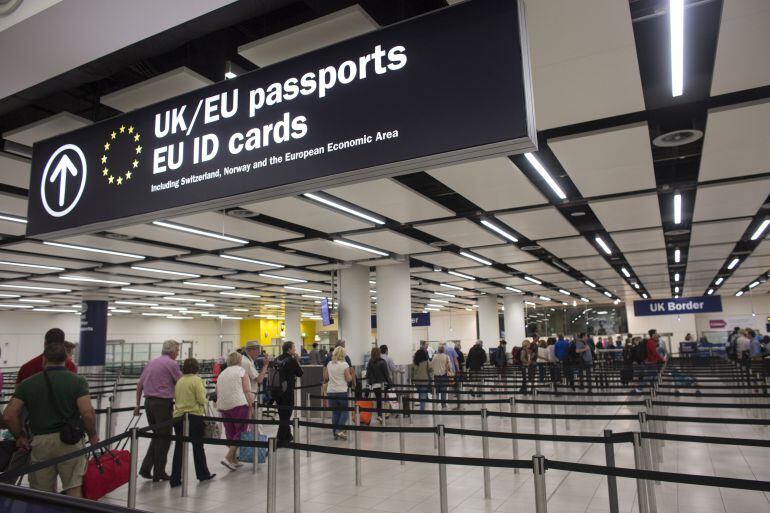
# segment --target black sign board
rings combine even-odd
[[[536,145],[523,0],[472,0],[324,48],[250,73],[35,144],[33,154],[27,232],[31,236],[65,235],[133,223],[167,216],[234,206],[248,201],[315,190],[339,184],[405,173],[458,161],[531,151]]]

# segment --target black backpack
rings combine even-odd
[[[637,363],[644,363],[646,360],[648,355],[647,346],[647,340],[643,340],[635,349],[635,359]]]
[[[268,367],[267,378],[267,387],[269,395],[273,398],[282,398],[288,390],[288,378],[286,375],[286,363],[288,358],[283,359],[278,359],[271,361]]]

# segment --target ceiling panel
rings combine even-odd
[[[160,102],[201,88],[212,84],[212,81],[188,68],[183,66],[122,89],[113,92],[100,98],[101,103],[120,111],[127,112]]]
[[[563,260],[568,264],[574,268],[581,271],[607,269],[611,269],[602,256],[588,256],[586,257],[568,258]]]
[[[709,271],[715,274],[717,273],[724,263],[723,259],[707,260],[692,261],[688,262],[687,268],[687,272],[692,272]]]
[[[749,219],[700,223],[693,223],[691,232],[690,245],[701,245],[725,243],[738,241],[746,230],[750,222]]]
[[[27,199],[14,195],[0,193],[0,213],[5,214],[9,214],[25,218],[27,214]]]
[[[341,245],[325,239],[311,239],[303,241],[283,243],[282,246],[318,255],[345,261],[361,260],[374,258],[376,255],[365,251]]]
[[[540,277],[541,274],[554,272],[554,267],[551,266],[543,262],[539,261],[535,262],[520,263],[510,266],[518,271],[533,275],[536,277]]]
[[[0,234],[3,234],[17,236],[21,236],[25,235],[26,231],[26,224],[2,220],[0,220]]]
[[[645,110],[631,18],[628,3],[614,0],[588,0],[581,2],[565,2],[561,0],[527,0],[527,27],[530,45],[536,118],[539,130],[630,112]]]
[[[121,256],[80,251],[81,250],[68,249],[41,244],[41,243],[25,240],[20,242],[7,245],[4,249],[16,251],[32,253],[36,255],[47,255],[65,258],[85,258],[91,261],[113,263],[134,262],[138,262],[138,260]]]
[[[216,268],[227,269],[232,269],[244,271],[265,271],[277,269],[275,267],[267,265],[262,265],[244,262],[236,260],[222,258],[216,255],[206,254],[195,255],[180,257],[180,261],[195,263],[204,265],[213,266]]]
[[[96,266],[99,263],[95,262],[81,261],[57,258],[53,258],[41,256],[17,253],[9,251],[0,251],[0,260],[42,265],[62,267],[66,269],[79,269]]]
[[[482,228],[478,225],[466,219],[458,219],[451,221],[422,224],[415,225],[415,228],[441,239],[465,248],[495,244],[501,242],[501,239],[493,235],[488,231]]]
[[[598,255],[595,249],[583,236],[573,237],[540,241],[537,243],[551,253],[561,258],[584,256],[589,256]]]
[[[508,275],[503,272],[495,268],[486,266],[480,267],[473,267],[458,269],[462,273],[474,276],[478,278],[491,279],[506,277]]]
[[[763,179],[716,185],[698,187],[693,217],[693,221],[707,221],[743,217],[750,217],[755,215],[762,205],[770,192],[770,179]]]
[[[699,182],[767,172],[770,159],[770,100],[759,103],[742,104],[736,107],[726,107],[709,111],[699,174]]]
[[[665,242],[662,229],[658,228],[652,228],[654,229],[634,230],[630,231],[614,232],[610,234],[616,245],[624,252],[645,250],[646,249],[661,249],[665,247]]]
[[[131,236],[132,237],[176,245],[201,250],[209,251],[241,246],[241,244],[209,237],[187,233],[177,230],[146,224],[127,226],[126,227],[111,229],[112,232]]]
[[[454,253],[448,252],[436,252],[438,253],[426,254],[421,254],[415,257],[419,260],[427,262],[434,265],[450,268],[456,268],[467,267],[471,261]]]
[[[565,138],[548,140],[549,145],[570,177],[576,185],[584,197],[588,197],[647,189],[654,189],[656,186],[647,123],[637,125]]]
[[[724,2],[721,15],[721,21],[712,82],[711,94],[715,95],[763,86],[770,84],[770,67],[764,49],[770,48],[770,4],[762,0],[732,0]]]
[[[754,268],[759,267],[763,268],[770,269],[770,256],[766,255],[762,255],[760,256],[756,255],[752,255],[747,258],[741,266],[742,267]],[[756,272],[758,276],[762,272]]]
[[[365,244],[376,248],[380,248],[390,252],[406,255],[420,253],[431,252],[435,251],[435,248],[427,244],[407,236],[386,229],[346,236],[347,239]]]
[[[244,208],[279,219],[327,233],[335,233],[372,227],[373,223],[363,221],[319,205],[310,201],[292,197],[290,197],[243,205]]]
[[[272,249],[256,247],[252,247],[227,251],[228,254],[286,265],[293,266],[302,266],[324,264],[324,260]]]
[[[665,250],[650,250],[648,251],[642,251],[625,253],[626,259],[630,265],[634,267],[638,265],[663,264],[667,263],[667,256]]]
[[[401,223],[406,223],[452,216],[454,212],[417,193],[405,186],[391,179],[381,179],[328,189],[325,192],[376,213],[395,220]]]
[[[661,220],[657,194],[647,194],[638,196],[610,200],[594,201],[589,203],[591,208],[599,219],[606,230],[611,232],[617,231],[661,226]]]
[[[271,35],[238,47],[238,53],[258,66],[263,67],[369,32],[378,28],[377,24],[358,4],[349,7],[311,21]]]
[[[727,243],[725,244],[719,244],[700,246],[690,245],[687,256],[687,261],[690,262],[702,260],[720,260],[724,261],[729,255],[734,248],[734,244]]]
[[[30,174],[31,164],[29,160],[7,153],[0,153],[0,183],[26,189],[28,189],[30,184]]]
[[[122,252],[141,255],[148,257],[162,258],[186,253],[186,251],[165,247],[158,245],[129,241],[118,240],[92,235],[79,235],[76,236],[57,239],[57,242],[107,250]],[[80,255],[86,258],[93,258],[89,255],[98,255],[95,253],[78,251]]]
[[[546,199],[523,173],[506,157],[495,158],[463,163],[429,170],[429,174],[466,198],[487,211],[528,206],[547,203]]]
[[[475,248],[474,252],[498,262],[508,264],[520,262],[524,262],[537,260],[533,255],[519,249],[515,246],[511,244],[507,244],[503,245],[499,245],[482,248]]]
[[[555,207],[546,207],[537,209],[529,210],[495,216],[501,221],[531,240],[572,236],[578,235],[577,231],[564,217]]]
[[[428,272],[415,273],[411,276],[416,279],[422,279],[431,280],[436,282],[449,283],[455,282],[464,281],[464,279],[444,272],[439,272],[432,271]]]
[[[56,136],[92,124],[89,120],[75,115],[68,112],[61,112],[52,116],[45,118],[34,123],[17,128],[3,133],[3,138],[21,144],[31,147],[36,142]]]
[[[245,219],[240,219],[214,212],[207,212],[170,219],[170,221],[189,226],[200,228],[222,234],[263,242],[270,242],[302,237],[303,235],[299,233],[275,227],[256,221]]]
[[[207,267],[195,265],[184,264],[168,261],[151,261],[149,262],[139,262],[133,265],[151,269],[158,269],[186,273],[197,274],[203,276],[212,276],[224,274],[220,271]],[[114,267],[106,267],[102,270],[110,271],[114,270],[123,274],[141,276],[166,280],[175,279],[189,279],[181,276],[172,278],[171,275],[141,270],[132,269],[129,267],[116,266]]]

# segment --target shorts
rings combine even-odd
[[[41,491],[56,492],[57,486],[57,476],[61,479],[63,491],[82,486],[83,479],[87,466],[87,458],[84,454],[58,464],[29,474],[30,487]],[[71,445],[61,442],[59,432],[41,435],[35,435],[31,443],[32,448],[31,453],[30,463],[34,464],[59,457],[84,448],[84,444],[82,440],[76,444]]]

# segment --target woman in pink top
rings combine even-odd
[[[241,420],[253,417],[253,408],[251,404],[251,389],[248,375],[241,365],[242,355],[237,352],[231,352],[227,358],[227,368],[219,374],[216,386],[217,396],[217,408],[225,419],[236,419]],[[227,440],[240,440],[242,433],[248,430],[250,424],[234,422],[229,422],[225,420],[224,425]],[[242,465],[236,457],[237,446],[228,446],[228,451],[225,457],[221,462],[224,466],[233,471]]]

